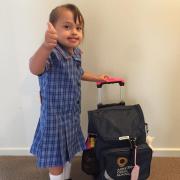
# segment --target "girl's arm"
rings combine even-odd
[[[30,70],[32,74],[37,75],[42,74],[44,71],[47,60],[49,55],[51,51],[49,50],[42,44],[36,52],[32,57],[30,60],[29,65]]]
[[[100,81],[106,81],[108,77],[108,75],[102,74],[103,75],[98,75],[90,72],[86,72],[85,70],[84,74],[83,74],[81,79],[87,81],[97,82]]]
[[[52,50],[57,44],[57,35],[56,31],[53,26],[52,24],[48,23],[48,28],[45,34],[45,40],[44,42],[35,53],[30,60],[29,64],[29,68],[32,74],[37,75],[42,74],[44,71],[48,57]]]

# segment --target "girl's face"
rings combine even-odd
[[[72,54],[73,53],[73,49],[78,46],[81,42],[83,38],[83,35],[82,26],[80,25],[78,19],[76,23],[74,22],[74,18],[72,12],[68,10],[63,10],[61,13],[59,18],[55,25],[55,28],[57,32],[59,44],[60,42],[66,49],[67,47],[68,52]]]

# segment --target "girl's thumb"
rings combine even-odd
[[[53,31],[55,31],[55,29],[53,25],[49,22],[47,23],[48,27],[48,30]]]

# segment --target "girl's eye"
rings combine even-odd
[[[79,31],[83,30],[82,29],[82,27],[77,27],[76,29]]]
[[[68,30],[70,30],[72,28],[68,25],[64,25],[64,28]]]

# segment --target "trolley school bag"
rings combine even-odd
[[[140,167],[139,175],[137,180],[144,180],[148,178],[150,174],[150,167],[152,156],[152,151],[150,147],[146,144],[146,137],[147,129],[142,110],[139,104],[135,105],[126,106],[122,100],[119,104],[114,104],[102,105],[101,100],[98,104],[98,109],[88,112],[89,121],[88,128],[88,133],[89,135],[87,141],[90,139],[94,139],[94,147],[88,148],[83,152],[82,161],[82,170],[88,174],[94,176],[98,180],[104,180],[108,179],[113,180],[130,180],[132,170],[136,164]],[[115,81],[120,84],[120,87],[125,85],[123,81]],[[101,88],[102,84],[98,87]],[[135,156],[137,160],[135,162]]]

